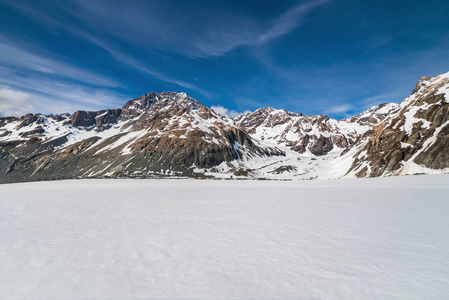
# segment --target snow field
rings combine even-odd
[[[449,293],[449,175],[431,175],[365,179],[351,179],[284,182],[266,181],[124,180],[80,180],[0,185],[0,299],[260,299],[445,299]]]

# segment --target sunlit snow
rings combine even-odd
[[[280,182],[273,181],[183,180],[81,180],[0,185],[0,299],[9,299],[303,299],[445,299],[449,293],[449,175],[430,175],[367,179],[350,179]]]

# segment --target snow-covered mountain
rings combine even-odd
[[[234,119],[219,114],[183,93],[166,92],[146,94],[129,101],[120,109],[109,109],[95,112],[79,111],[72,114],[52,115],[28,114],[19,118],[13,117],[0,118],[0,182],[10,182],[74,178],[123,177],[140,178],[169,176],[186,177],[299,179],[378,176],[423,173],[447,172],[449,167],[449,125],[448,121],[449,93],[449,72],[432,78],[426,77],[421,78],[411,96],[399,104],[389,103],[373,107],[352,118],[337,120],[324,115],[311,116],[263,107],[251,113],[242,114]]]
[[[346,156],[352,163],[347,175],[354,175],[358,177],[374,177],[378,176],[441,173],[449,173],[449,72],[431,78],[426,76],[421,78],[411,96],[402,101],[397,108],[391,109],[386,118],[381,122],[365,133],[358,143],[347,152]]]
[[[254,112],[240,115],[235,120],[236,124],[247,132],[255,139],[276,145],[279,145],[300,154],[308,153],[318,156],[327,154],[336,147],[344,149],[353,144],[360,135],[370,129],[370,126],[360,124],[356,122],[332,119],[325,115],[307,116],[300,113],[294,113],[283,110],[278,110],[271,108],[260,108]]]

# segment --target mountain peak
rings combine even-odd
[[[171,109],[176,108],[177,110],[185,108],[191,110],[195,110],[200,109],[203,105],[199,101],[194,99],[190,97],[185,93],[169,92],[163,92],[159,94],[154,92],[146,94],[144,94],[137,98],[128,101],[122,108],[122,113],[120,119],[124,120],[136,117],[143,113],[147,112],[148,113],[150,109],[153,111],[166,111]]]
[[[428,76],[422,76],[418,81],[416,84],[415,88],[412,92],[412,94],[413,94],[419,91],[422,87],[426,86],[426,82],[430,81],[432,78]]]
[[[362,125],[375,125],[381,122],[393,113],[400,109],[400,105],[397,103],[383,103],[376,106],[370,108],[351,118],[343,119],[350,122],[354,122],[358,123]]]
[[[184,93],[168,92],[144,94],[127,102],[121,109],[110,109],[98,111],[78,111],[70,115],[52,115],[28,114],[19,118],[0,118],[0,182],[26,181],[50,179],[100,177],[135,177],[144,178],[167,175],[260,178],[336,178],[344,176],[362,177],[437,172],[446,172],[449,168],[449,72],[431,78],[421,77],[417,91],[399,104],[386,103],[373,107],[350,119],[337,120],[324,115],[310,116],[270,107],[243,114],[233,119],[220,115]]]

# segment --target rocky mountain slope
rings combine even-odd
[[[226,162],[236,161],[246,157],[258,157],[284,155],[279,149],[264,146],[253,140],[241,129],[235,126],[229,118],[218,114],[183,93],[166,92],[160,94],[152,93],[144,95],[128,102],[120,109],[92,112],[78,111],[71,115],[51,115],[29,114],[19,118],[0,118],[0,179],[5,182],[70,178],[99,177],[143,177],[172,175],[193,176],[203,176],[194,172],[199,168],[211,168]]]
[[[20,117],[0,118],[0,182],[11,182],[79,178],[128,178],[172,177],[300,179],[379,176],[424,173],[447,172],[449,168],[449,125],[448,121],[449,91],[449,73],[432,78],[428,77],[421,78],[411,96],[399,104],[389,103],[371,108],[352,118],[340,120],[332,119],[325,115],[311,116],[268,108],[261,108],[252,113],[243,114],[233,119],[219,114],[183,93],[166,92],[146,94],[129,101],[120,109],[109,109],[95,112],[79,111],[72,114],[52,115],[30,114]]]
[[[386,119],[365,133],[357,144],[346,154],[353,160],[348,174],[353,174],[358,177],[373,177],[389,175],[404,175],[409,174],[449,172],[449,72],[432,78],[426,76],[421,78],[411,96],[402,101],[399,106],[391,111]]]
[[[340,121],[330,118],[326,115],[308,116],[271,108],[260,108],[254,112],[240,115],[235,120],[236,124],[247,132],[255,139],[284,147],[299,154],[309,153],[318,156],[327,154],[336,147],[344,149],[353,144],[359,135],[367,131],[370,127],[365,125],[361,125],[356,122],[348,122],[344,120]]]

